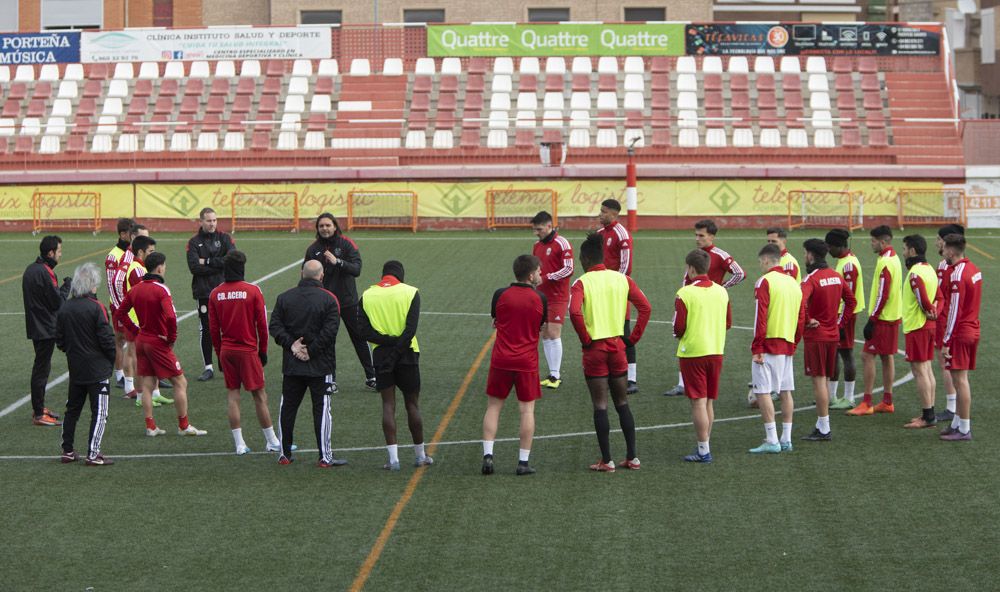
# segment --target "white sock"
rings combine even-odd
[[[155,388],[152,392],[152,397],[155,398],[160,396],[160,390],[159,388]]]
[[[710,446],[708,441],[702,442],[700,440],[697,444],[697,448],[698,454],[704,456],[710,453]]]
[[[242,435],[242,428],[237,428],[232,430],[231,429],[236,448],[238,449],[246,446],[245,442]]]
[[[278,445],[279,441],[275,433],[273,425],[272,427],[264,428],[262,430],[265,438],[268,445]]]
[[[821,416],[817,418],[816,428],[820,431],[821,434],[826,434],[830,433],[831,428],[830,427],[829,415],[825,416]]]
[[[946,407],[949,412],[955,413],[957,408],[957,394],[953,393],[951,394],[946,394]]]
[[[529,459],[530,449],[519,449],[519,462],[523,462],[527,463]]]
[[[423,443],[415,444],[414,447],[415,459],[422,459],[425,455],[425,447]]]
[[[785,443],[790,443],[791,441],[793,423],[786,423],[782,422],[782,431],[780,439],[780,442]]]
[[[679,371],[678,374],[678,386],[684,386],[683,376]]]
[[[542,339],[544,353],[549,370],[549,374],[557,379],[560,379],[560,370],[562,354],[562,344],[561,339]]]
[[[839,387],[840,381],[831,381],[828,382],[829,391],[829,395],[831,400],[836,399]]]
[[[959,428],[961,420],[957,414],[956,413],[953,417],[950,428],[955,429]]]
[[[212,370],[214,373],[214,369],[212,364],[207,364],[204,369],[207,370]]]
[[[855,381],[844,381],[844,396],[849,402],[854,403],[855,401],[855,393],[854,395],[855,387]]]
[[[482,440],[483,448],[483,454],[484,456],[493,454],[494,446],[495,441]]]
[[[128,393],[135,390],[134,379],[133,377],[124,376],[124,392]]]
[[[635,382],[637,375],[637,368],[635,363],[629,363],[627,370],[627,380],[631,382]]]
[[[770,444],[777,444],[778,440],[775,422],[771,422],[767,423],[764,423],[765,431],[765,441]]]
[[[124,378],[124,374],[123,370],[117,368],[114,372],[114,377],[116,381],[121,380]]]
[[[961,419],[960,422],[959,428],[958,428],[961,433],[966,434],[971,430],[971,419]]]
[[[387,445],[387,449],[389,457],[389,464],[399,464],[398,451],[398,445]]]

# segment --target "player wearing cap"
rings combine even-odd
[[[795,389],[792,359],[797,344],[802,335],[804,320],[803,294],[798,284],[780,264],[781,250],[777,245],[767,244],[758,253],[760,268],[764,273],[755,286],[755,314],[754,333],[751,347],[752,359],[752,389],[757,398],[765,429],[765,441],[759,446],[748,450],[752,454],[769,454],[792,450],[791,438],[793,423],[794,403],[792,393]],[[777,434],[772,394],[780,394],[782,409],[782,430],[780,441]]]
[[[495,292],[491,303],[491,312],[496,330],[496,340],[493,347],[487,384],[487,408],[483,421],[483,455],[482,474],[493,474],[494,444],[501,410],[511,388],[515,389],[519,405],[520,419],[520,450],[515,475],[531,475],[536,471],[528,464],[534,428],[534,404],[541,396],[538,374],[538,343],[541,329],[547,317],[547,300],[545,295],[535,289],[542,281],[542,264],[535,255],[520,255],[513,262],[514,283]]]
[[[244,455],[251,451],[243,439],[240,412],[240,386],[250,391],[254,401],[256,414],[266,440],[266,449],[270,452],[279,452],[281,448],[275,432],[268,407],[263,368],[267,364],[268,338],[267,319],[264,298],[258,287],[244,281],[246,255],[238,250],[228,251],[223,260],[224,282],[211,291],[208,302],[209,326],[213,347],[223,372],[227,393],[228,416],[237,455]]]
[[[574,271],[573,252],[570,244],[553,226],[553,217],[547,212],[541,211],[531,221],[534,232],[538,239],[533,248],[533,255],[541,261],[541,283],[537,288],[546,298],[548,303],[547,316],[541,331],[542,346],[549,370],[547,377],[541,381],[541,386],[552,389],[558,388],[561,383],[561,363],[563,350],[561,338],[561,331],[568,309],[570,280]]]
[[[926,240],[920,235],[905,236],[903,253],[908,271],[902,295],[902,326],[905,338],[905,353],[915,379],[923,413],[903,426],[912,429],[926,428],[936,425],[936,417],[934,409],[934,396],[936,384],[932,366],[934,351],[936,321],[942,302],[937,276],[933,267],[928,264],[926,258]]]
[[[595,429],[601,452],[601,460],[590,466],[591,470],[603,472],[615,472],[615,465],[611,457],[609,437],[610,431],[607,409],[609,391],[613,399],[627,447],[626,460],[620,464],[624,469],[640,469],[640,462],[636,455],[634,418],[629,407],[626,379],[628,365],[624,351],[626,346],[639,341],[649,321],[651,310],[648,300],[633,280],[628,276],[607,268],[603,265],[602,234],[592,232],[583,243],[579,254],[581,265],[587,272],[576,280],[571,287],[570,317],[583,347],[583,364],[584,374],[593,405]],[[636,326],[626,338],[623,330],[629,302],[639,311]]]
[[[805,257],[808,274],[801,285],[806,322],[803,336],[805,344],[805,374],[811,378],[816,401],[817,421],[814,430],[801,439],[808,441],[830,441],[832,437],[829,415],[829,399],[828,380],[834,373],[840,336],[847,325],[852,324],[856,302],[853,292],[838,272],[830,268],[826,260],[828,249],[824,241],[815,238],[804,241]]]
[[[869,298],[869,318],[864,328],[865,341],[862,354],[864,381],[864,400],[846,413],[857,416],[894,412],[892,393],[894,378],[894,357],[898,349],[898,333],[902,312],[902,268],[899,258],[891,245],[892,233],[888,226],[882,225],[870,231],[872,251],[878,256]],[[877,405],[872,406],[872,393],[875,381],[875,359],[877,355],[881,360],[883,387],[883,400]]]
[[[830,400],[829,409],[844,410],[853,408],[855,404],[855,391],[856,369],[854,357],[855,329],[858,314],[865,309],[864,285],[861,265],[858,259],[849,248],[850,233],[843,229],[833,229],[826,234],[825,242],[835,261],[835,269],[844,279],[846,286],[853,292],[856,302],[851,318],[844,326],[838,347],[836,364],[829,384]],[[841,363],[844,369],[844,398],[837,397]],[[845,314],[843,308],[840,313]]]
[[[975,370],[977,349],[980,337],[980,310],[982,287],[982,273],[965,255],[966,241],[963,235],[951,234],[944,237],[944,254],[951,268],[944,289],[948,294],[948,310],[945,332],[942,342],[942,354],[947,362],[947,368],[950,372],[957,392],[957,406],[955,415],[950,426],[941,431],[941,440],[958,441],[971,440],[971,391],[969,381],[969,371]]]
[[[414,467],[432,466],[434,459],[426,454],[419,400],[421,384],[419,368],[419,346],[416,336],[420,311],[420,296],[417,288],[404,282],[404,270],[402,262],[391,260],[383,264],[381,281],[364,291],[359,305],[361,333],[373,347],[376,387],[382,398],[382,425],[389,459],[383,468],[392,471],[400,471],[395,415],[397,386],[403,395],[409,429],[414,445]]]
[[[737,262],[727,252],[715,245],[715,240],[718,230],[716,223],[710,219],[704,219],[696,222],[694,226],[695,245],[708,254],[710,258],[708,270],[706,274],[711,281],[727,289],[736,286],[745,279],[745,272]],[[683,377],[679,371],[677,385],[663,393],[664,396],[679,396],[685,394]],[[683,286],[692,283],[693,279],[685,272]],[[731,276],[728,280],[724,280],[727,273]]]
[[[147,436],[158,436],[166,432],[158,428],[153,417],[153,391],[158,379],[168,379],[173,384],[178,418],[178,436],[202,436],[207,433],[192,426],[188,420],[187,382],[180,364],[173,352],[173,346],[177,338],[177,320],[171,293],[164,283],[166,260],[164,253],[154,252],[146,257],[145,262],[148,271],[141,282],[129,290],[115,316],[116,320],[135,336],[137,372],[141,382],[141,403],[145,418]],[[134,322],[130,316],[133,308],[138,321]]]
[[[682,458],[685,462],[711,463],[713,459],[710,448],[710,438],[714,414],[714,400],[717,400],[725,345],[726,332],[732,325],[731,307],[727,291],[706,276],[711,257],[703,250],[695,249],[685,257],[686,275],[691,281],[679,289],[675,299],[673,323],[674,336],[679,340],[676,354],[679,359],[680,372],[684,378],[685,392],[691,403],[692,422],[695,428],[697,445],[696,451]]]

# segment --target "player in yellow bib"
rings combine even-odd
[[[921,235],[911,235],[904,238],[904,254],[908,272],[902,295],[902,325],[905,338],[905,352],[916,380],[917,390],[921,400],[922,413],[904,426],[911,429],[928,428],[936,425],[934,402],[936,383],[932,366],[937,318],[942,299],[936,270],[926,260],[926,241]]]

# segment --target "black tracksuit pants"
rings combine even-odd
[[[88,398],[90,403],[91,419],[88,438],[88,458],[93,458],[100,454],[101,442],[105,432],[109,405],[109,382],[106,380],[98,383],[80,384],[70,382],[66,409],[62,427],[62,447],[64,452],[70,452],[74,450],[74,443],[75,429],[83,408]]]
[[[30,391],[33,416],[37,417],[42,414],[45,407],[45,399],[46,387],[51,369],[51,360],[55,346],[55,339],[46,339],[44,340],[33,340],[35,355],[30,381]]]
[[[198,299],[198,313],[200,324],[200,330],[199,332],[201,349],[205,366],[213,365],[213,345],[210,331],[208,309],[208,298]]]
[[[360,313],[358,305],[348,307],[344,307],[341,311],[341,322],[346,329],[364,371],[366,379],[370,379],[375,377],[371,351],[367,342],[362,335],[360,325]],[[336,379],[336,370],[334,370],[334,382]]]
[[[320,452],[320,460],[331,462],[333,458],[331,442],[332,428],[331,403],[332,375],[313,377],[284,375],[283,380],[279,416],[280,437],[282,448],[282,454],[291,460],[294,427],[298,410],[307,389],[311,392],[312,403],[312,413],[317,446]]]

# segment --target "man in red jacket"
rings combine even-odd
[[[281,448],[274,430],[268,407],[263,368],[267,362],[268,334],[265,301],[259,287],[244,281],[246,255],[237,249],[229,252],[223,258],[224,282],[211,291],[208,302],[210,336],[224,376],[227,391],[228,415],[237,455],[244,455],[252,452],[242,437],[240,409],[240,385],[252,393],[257,417],[266,439],[266,449],[270,452],[280,452]]]
[[[944,255],[950,266],[948,274],[942,289],[947,295],[947,320],[942,341],[942,354],[947,364],[946,369],[950,371],[957,393],[957,408],[951,426],[941,431],[941,440],[960,441],[971,440],[971,392],[968,373],[975,369],[977,350],[980,337],[980,311],[982,292],[982,273],[965,255],[966,241],[963,235],[951,234],[944,237]]]
[[[813,238],[804,242],[806,269],[808,274],[801,284],[803,305],[805,310],[805,327],[803,336],[805,343],[805,374],[811,378],[816,401],[817,421],[814,430],[801,439],[808,441],[828,441],[832,439],[829,415],[829,381],[834,375],[840,338],[846,328],[854,323],[853,316],[857,301],[852,290],[841,274],[830,267],[825,259],[829,249],[823,240]],[[838,312],[843,301],[843,314]]]
[[[173,346],[177,338],[177,319],[171,294],[164,282],[166,256],[160,252],[153,252],[146,257],[145,264],[148,271],[141,283],[130,290],[115,313],[115,320],[128,330],[136,334],[137,374],[140,378],[142,402],[147,436],[153,437],[164,434],[165,430],[158,428],[153,417],[152,393],[159,379],[168,379],[173,384],[178,418],[178,436],[204,436],[207,432],[196,428],[188,423],[186,390],[187,382],[179,362],[173,352]],[[138,326],[129,316],[129,312],[134,309],[138,320]]]

